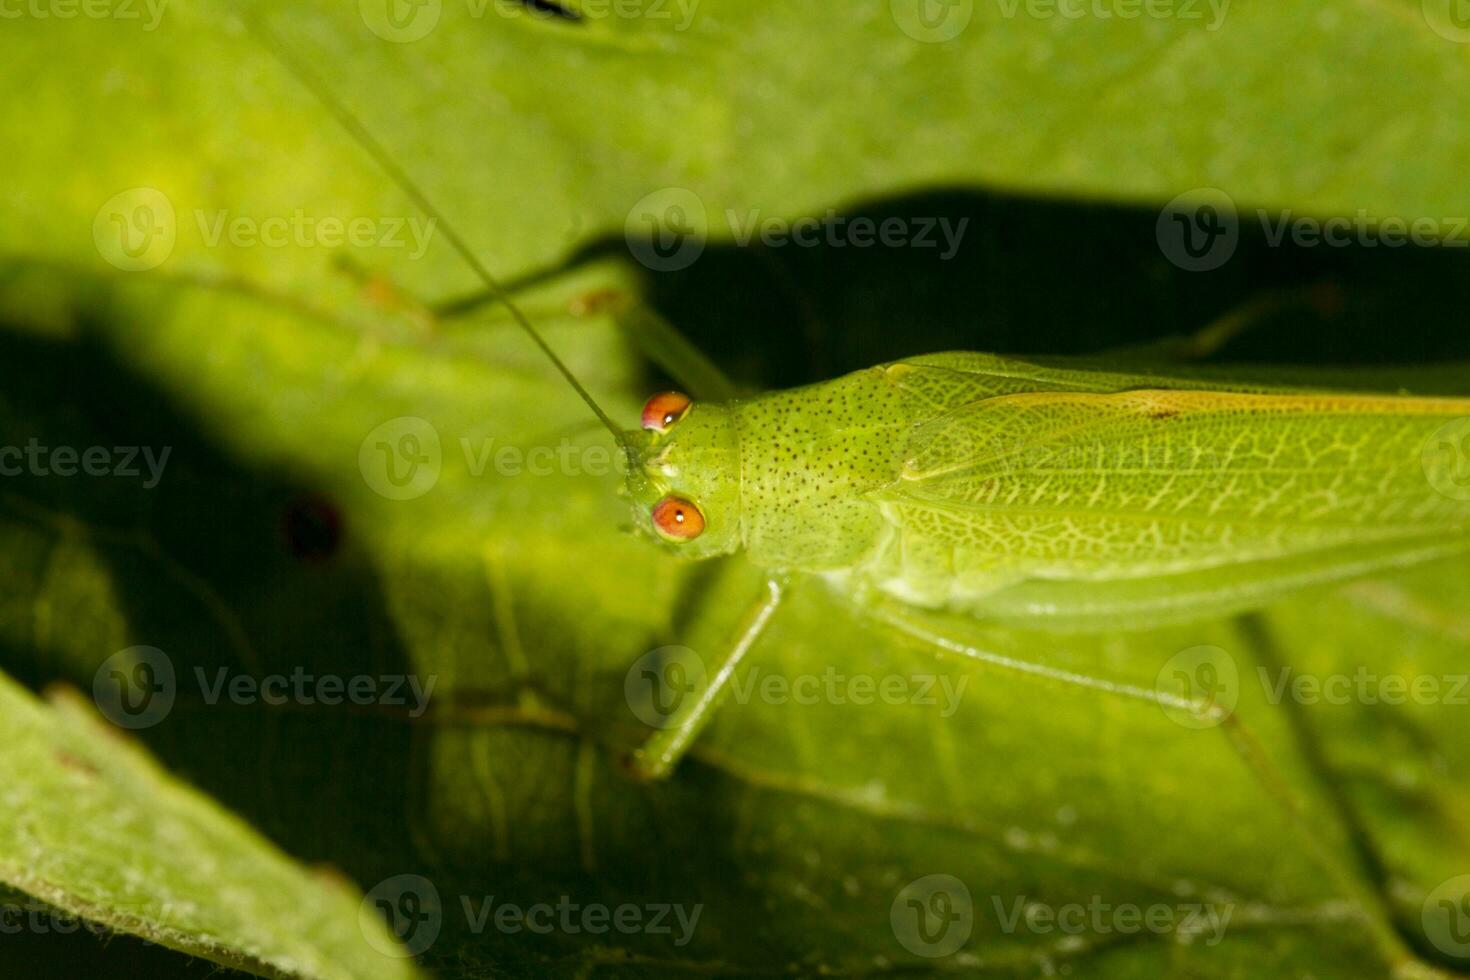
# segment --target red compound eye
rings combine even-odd
[[[667,539],[682,541],[690,540],[701,534],[705,527],[705,519],[698,507],[689,501],[676,496],[667,496],[658,502],[652,510],[651,515],[653,526],[659,534]]]
[[[663,432],[686,413],[691,405],[690,397],[678,392],[668,391],[656,394],[649,398],[642,411],[641,422],[642,429]]]

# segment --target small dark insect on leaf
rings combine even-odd
[[[524,6],[536,12],[553,15],[559,18],[572,22],[580,22],[584,18],[580,11],[553,0],[521,0]]]
[[[326,561],[336,553],[341,543],[342,527],[340,512],[331,502],[313,494],[293,500],[286,506],[281,519],[281,530],[292,556],[299,561],[312,562]]]

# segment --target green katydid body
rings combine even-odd
[[[620,433],[450,223],[326,84],[257,20],[248,25],[436,226],[589,408],[625,446],[638,526],[671,495],[699,510],[703,533],[681,535],[677,547],[694,558],[744,551],[752,562],[775,573],[813,572],[858,595],[879,592],[910,604],[1050,626],[1138,625],[1249,608],[1290,587],[1321,583],[1455,553],[1470,545],[1470,488],[1457,470],[1459,455],[1440,451],[1445,425],[1470,415],[1470,399],[1372,395],[1039,364],[971,353],[935,354],[887,364],[808,387],[690,408],[666,431]],[[1470,443],[1467,433],[1455,427],[1456,451]]]
[[[695,504],[706,519],[703,535],[672,545],[695,558],[741,551],[756,565],[774,572],[812,572],[855,594],[881,593],[905,603],[1054,628],[1146,626],[1257,607],[1288,589],[1341,580],[1388,567],[1418,563],[1470,548],[1470,498],[1444,489],[1455,474],[1454,454],[1431,445],[1431,435],[1470,412],[1470,399],[1370,394],[1055,366],[971,353],[946,353],[890,363],[815,385],[722,403],[696,403],[665,432],[632,434],[630,486],[642,522],[655,502],[669,493]]]

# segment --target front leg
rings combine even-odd
[[[786,579],[774,576],[766,582],[760,595],[744,616],[731,644],[707,674],[705,681],[687,692],[693,697],[681,699],[668,723],[631,754],[628,766],[642,779],[660,779],[668,776],[707,724],[727,693],[733,674],[751,648],[764,632],[785,595]]]

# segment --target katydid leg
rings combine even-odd
[[[1108,352],[1126,359],[1172,362],[1187,362],[1205,360],[1212,357],[1240,337],[1252,331],[1277,314],[1288,310],[1305,309],[1327,310],[1336,304],[1336,294],[1330,283],[1318,283],[1302,287],[1259,290],[1209,323],[1186,334],[1165,337],[1153,342],[1118,349]]]
[[[738,395],[740,391],[711,360],[688,340],[675,326],[650,306],[628,293],[610,290],[585,296],[579,305],[588,311],[608,310],[621,331],[651,360],[673,379],[685,393],[699,400],[724,402]]]
[[[1394,968],[1394,976],[1412,976],[1420,964],[1393,926],[1393,915],[1383,896],[1341,863],[1340,857],[1330,852],[1310,822],[1302,800],[1258,739],[1234,713],[1213,701],[1202,701],[1028,661],[978,647],[950,635],[931,623],[936,616],[885,599],[867,604],[861,612],[875,622],[938,651],[961,656],[979,663],[1050,683],[1079,687],[1124,699],[1152,704],[1165,709],[1185,712],[1223,733],[1230,747],[1266,793],[1280,807],[1308,853],[1340,891],[1362,909],[1364,923],[1381,954]]]
[[[785,595],[786,583],[785,578],[772,578],[766,582],[759,597],[744,615],[730,645],[716,662],[709,666],[706,682],[693,698],[682,705],[672,725],[657,732],[631,755],[630,766],[634,773],[645,779],[656,779],[668,776],[708,723],[728,692],[729,684],[740,663],[768,626]]]

